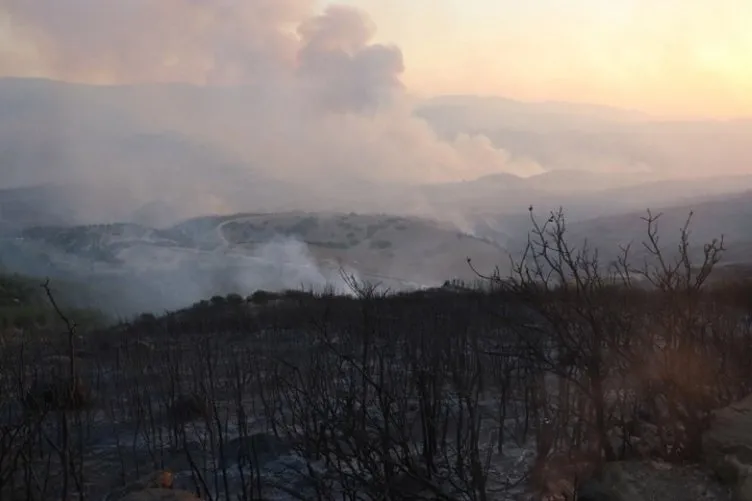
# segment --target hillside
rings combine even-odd
[[[480,271],[491,272],[497,264],[503,271],[508,264],[508,252],[520,252],[531,224],[526,208],[516,214],[484,215],[459,220],[457,224],[403,216],[325,212],[248,213],[195,218],[161,229],[130,223],[75,226],[35,226],[6,233],[0,242],[1,262],[12,271],[71,280],[86,279],[97,292],[96,307],[122,314],[178,308],[204,297],[231,292],[249,294],[258,289],[275,290],[308,286],[319,288],[329,283],[343,289],[341,270],[393,289],[407,289],[440,284],[449,279],[473,280],[476,276],[465,261],[469,256]],[[661,245],[671,252],[677,247],[679,231],[691,209],[695,212],[691,232],[694,255],[699,255],[705,242],[722,234],[726,237],[725,264],[749,264],[752,239],[748,222],[752,216],[752,192],[741,195],[718,197],[690,204],[653,209],[664,213],[659,222]],[[588,219],[576,211],[567,228],[570,241],[578,245],[585,239],[598,249],[604,264],[616,258],[620,246],[633,242],[632,258],[640,260],[645,256],[640,243],[647,237],[643,210]],[[534,206],[536,216],[545,217],[546,207]]]
[[[749,263],[752,246],[752,190],[738,195],[715,197],[677,205],[652,207],[653,215],[662,214],[656,223],[661,245],[671,252],[675,251],[679,242],[680,228],[684,226],[691,211],[690,242],[696,254],[700,253],[703,245],[713,239],[723,236],[727,250],[724,255],[724,263]],[[603,251],[604,255],[612,256],[619,246],[634,242],[635,258],[643,256],[641,243],[647,239],[647,225],[643,218],[647,216],[647,212],[643,210],[618,215],[595,218],[574,222],[567,227],[572,240],[581,241],[585,239]]]
[[[20,272],[68,277],[83,277],[105,289],[119,293],[118,307],[135,312],[142,310],[157,311],[183,306],[204,297],[231,292],[249,294],[257,289],[279,289],[342,284],[340,269],[364,279],[398,289],[435,285],[454,278],[472,280],[475,276],[465,260],[470,257],[479,268],[489,271],[507,261],[503,249],[495,244],[463,233],[450,224],[423,219],[384,215],[290,212],[286,213],[211,216],[188,220],[165,230],[125,223],[103,225],[30,227],[1,239],[3,263],[9,268]]]
[[[450,224],[423,219],[388,215],[377,215],[293,212],[278,214],[244,215],[216,218],[216,225],[210,230],[216,233],[219,243],[232,249],[253,250],[279,237],[299,239],[308,246],[311,253],[320,261],[343,262],[349,265],[355,265],[360,272],[376,274],[391,270],[387,275],[420,277],[434,275],[437,270],[444,269],[447,275],[466,274],[456,266],[470,256],[486,261],[490,258],[497,259],[502,249],[490,243],[462,233]],[[192,221],[172,229],[185,231],[194,226]],[[205,241],[207,233],[197,235]]]

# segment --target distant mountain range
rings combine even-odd
[[[253,88],[217,89],[177,85],[98,87],[28,79],[0,79],[0,264],[26,273],[69,275],[100,281],[132,310],[180,306],[209,294],[260,287],[297,287],[302,282],[338,281],[340,264],[393,287],[431,285],[456,277],[474,278],[464,258],[471,257],[484,270],[509,263],[506,253],[520,250],[530,226],[528,207],[541,217],[563,206],[574,241],[587,239],[611,257],[620,244],[644,238],[644,209],[663,210],[664,243],[671,248],[688,211],[695,210],[693,236],[698,245],[721,232],[727,236],[729,262],[749,263],[752,249],[752,121],[661,121],[640,113],[601,107],[563,103],[526,103],[494,98],[452,96],[421,102],[414,113],[449,141],[462,134],[483,134],[514,157],[546,166],[547,172],[525,178],[502,172],[457,182],[414,184],[381,181],[342,169],[292,173],[278,168],[274,158],[256,155],[260,142],[247,144],[245,133],[253,132],[266,141],[277,141],[274,124],[258,123],[238,104],[253,98]],[[288,161],[301,157],[294,144],[280,143],[278,153]]]
[[[723,263],[728,264],[737,263],[752,264],[752,190],[740,194],[718,197],[708,200],[698,200],[669,207],[654,207],[651,214],[660,216],[656,223],[660,241],[669,254],[674,255],[678,247],[681,228],[686,224],[690,214],[689,229],[690,243],[698,259],[704,244],[723,237],[727,250],[724,255]],[[647,214],[645,210],[614,216],[602,217],[576,222],[569,226],[573,239],[587,239],[605,251],[613,253],[620,246],[633,242],[636,256],[642,252],[642,243],[647,237],[647,224],[643,219]]]
[[[752,190],[738,194],[701,198],[671,206],[654,205],[650,207],[652,216],[657,216],[656,225],[661,247],[668,257],[676,256],[682,227],[689,221],[690,250],[695,259],[700,259],[705,244],[722,237],[726,248],[722,264],[735,264],[752,265]],[[640,210],[634,210],[613,215],[578,219],[569,217],[570,212],[564,208],[564,213],[567,220],[567,241],[574,246],[580,247],[586,241],[591,249],[597,249],[604,266],[617,258],[625,246],[631,245],[630,254],[634,263],[641,263],[648,256],[642,243],[648,240],[647,207]],[[510,254],[519,254],[527,243],[526,236],[532,227],[531,213],[512,215],[485,215],[474,220],[477,235],[503,243]],[[533,207],[533,215],[541,225],[550,215],[549,209]]]
[[[563,171],[522,178],[508,174],[488,176],[473,181],[406,187],[373,187],[371,191],[359,190],[353,195],[362,194],[359,201],[318,198],[311,194],[300,193],[297,202],[284,200],[284,193],[290,196],[298,190],[291,189],[275,191],[272,184],[255,183],[246,192],[239,182],[237,189],[237,199],[241,201],[248,195],[250,207],[256,212],[270,213],[298,210],[301,205],[313,212],[323,211],[371,213],[378,212],[448,221],[471,235],[491,225],[503,241],[510,236],[526,232],[529,226],[527,208],[532,205],[539,214],[564,207],[570,222],[594,220],[665,207],[697,205],[707,201],[720,205],[752,188],[752,175],[719,177],[702,179],[678,179],[639,183],[637,179],[623,187],[611,182],[608,175]],[[143,203],[119,192],[114,188],[78,184],[46,184],[21,188],[0,190],[0,232],[9,232],[35,226],[55,226],[101,224],[110,222],[129,223],[165,229],[183,220],[185,200],[166,198]],[[556,179],[566,176],[595,179],[608,188],[563,192],[555,190]],[[205,202],[196,205],[194,216],[216,213],[230,213],[220,201],[214,209]],[[195,200],[201,200],[200,187],[196,187]]]
[[[550,170],[633,171],[657,178],[749,173],[752,165],[752,119],[675,121],[658,119],[642,113],[599,106],[564,103],[524,103],[496,97],[454,96],[442,97],[423,103],[418,107],[417,114],[429,121],[442,136],[449,138],[462,133],[482,134],[490,138],[496,146],[506,149],[518,156],[532,159]],[[566,182],[565,186],[572,187],[572,183]]]
[[[589,217],[676,203],[686,198],[711,196],[752,189],[752,121],[659,121],[643,114],[604,107],[563,103],[526,103],[498,98],[452,96],[420,102],[414,114],[425,119],[438,134],[450,140],[460,134],[484,134],[515,158],[525,158],[544,166],[549,172],[528,178],[501,173],[465,182],[420,186],[382,182],[346,174],[347,169],[312,171],[305,176],[279,168],[274,158],[259,156],[248,135],[274,142],[274,124],[256,123],[243,103],[251,101],[260,106],[252,88],[219,89],[180,85],[152,85],[100,87],[31,79],[0,79],[0,189],[26,188],[20,192],[3,191],[0,201],[8,214],[37,197],[49,200],[49,209],[26,207],[24,217],[44,219],[49,211],[52,223],[134,222],[160,227],[205,214],[250,211],[323,211],[392,212],[457,221],[476,213],[511,214],[523,212],[528,205],[569,207],[573,215]],[[295,158],[295,145],[279,144],[280,155]]]

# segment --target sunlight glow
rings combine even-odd
[[[497,95],[527,100],[560,100],[612,105],[677,116],[699,115],[721,117],[752,115],[752,3],[748,0],[651,1],[647,0],[537,0],[529,3],[504,0],[279,0],[279,8],[291,11],[285,21],[293,24],[331,4],[347,4],[365,10],[378,26],[377,41],[397,45],[404,55],[405,71],[401,78],[410,92],[420,96],[447,94],[474,94]],[[0,75],[35,75],[60,76],[23,34],[0,9]],[[86,67],[78,77],[106,81],[108,77]],[[181,77],[196,67],[174,65],[165,67]],[[184,8],[184,0],[165,1],[164,10]],[[202,42],[184,37],[179,46],[186,47]],[[191,19],[185,33],[207,20]],[[201,61],[198,67],[204,67],[212,61]],[[67,66],[65,78],[73,71]]]

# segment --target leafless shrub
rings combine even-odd
[[[737,324],[742,312],[722,306],[706,285],[724,250],[722,237],[703,246],[699,262],[694,263],[689,230],[692,214],[680,231],[677,253],[670,255],[660,244],[656,227],[661,214],[645,216],[647,238],[643,244],[647,257],[639,262],[631,256],[631,246],[624,247],[620,257],[613,263],[602,263],[596,250],[584,243],[576,245],[567,239],[565,215],[558,210],[541,223],[531,213],[532,229],[525,254],[515,263],[512,277],[487,276],[524,315],[508,319],[510,328],[516,332],[515,348],[531,367],[539,399],[535,405],[537,460],[533,475],[542,485],[555,456],[584,452],[597,469],[602,462],[646,454],[677,461],[701,459],[701,434],[709,427],[710,411],[747,391],[748,364],[742,367],[736,346],[749,339],[749,330]]]

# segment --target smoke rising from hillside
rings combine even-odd
[[[53,283],[69,283],[78,284],[66,298],[71,304],[96,307],[108,313],[125,317],[144,312],[160,313],[164,311],[182,308],[215,295],[223,296],[231,292],[247,296],[258,290],[310,290],[321,292],[329,289],[342,294],[354,294],[343,278],[342,271],[360,283],[362,279],[358,271],[351,266],[318,263],[305,242],[289,236],[277,235],[252,250],[232,251],[225,249],[204,250],[132,244],[125,246],[117,255],[118,262],[105,262],[69,253],[50,245],[40,245],[33,248],[38,253],[28,252],[29,248],[8,246],[7,242],[2,242],[3,266],[42,279],[49,277]]]
[[[121,294],[115,305],[102,305],[108,308],[127,308],[126,313],[180,308],[215,295],[223,295],[232,292],[248,295],[258,290],[312,290],[320,292],[330,287],[339,293],[351,293],[337,269],[320,266],[312,256],[306,244],[294,238],[280,236],[266,242],[251,252],[227,254],[221,251],[192,253],[167,250],[163,256],[173,261],[171,265],[165,265],[148,252],[140,256],[132,254],[125,256],[125,265],[116,270],[120,277],[120,282],[116,287]],[[347,272],[358,278],[357,272],[348,268]]]

